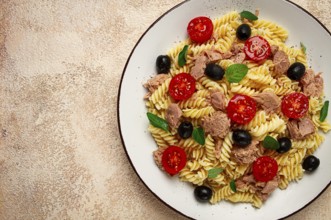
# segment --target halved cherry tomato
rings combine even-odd
[[[230,119],[234,122],[238,123],[239,124],[246,124],[250,122],[254,117],[256,113],[256,104],[255,100],[250,97],[246,95],[242,95],[238,94],[231,98],[231,99],[228,104],[227,109],[227,114]]]
[[[162,165],[165,171],[172,176],[178,173],[185,167],[187,160],[186,154],[184,150],[181,148],[177,146],[170,146],[163,152],[162,159]]]
[[[190,74],[186,73],[182,73],[178,74],[171,79],[169,86],[169,95],[174,99],[177,101],[185,100],[191,97],[195,91],[196,87],[196,81]]]
[[[293,93],[292,93],[283,97],[281,104],[281,109],[284,115],[288,117],[288,118],[297,119],[302,117],[307,113],[309,106],[309,101],[308,97],[301,93],[295,92]]]
[[[267,40],[260,36],[254,36],[247,39],[244,46],[244,52],[246,55],[246,57],[254,61],[258,62],[263,60],[269,57],[271,53],[271,48]]]
[[[213,25],[212,20],[207,17],[202,16],[194,18],[190,21],[187,27],[187,31],[189,36],[191,40],[197,43],[202,43],[210,39],[212,35],[213,31]]]
[[[276,160],[269,156],[262,156],[258,158],[253,162],[253,175],[256,181],[267,182],[273,179],[277,174],[278,169],[278,165]]]

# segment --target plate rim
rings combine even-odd
[[[120,97],[124,76],[127,68],[132,56],[140,42],[153,26],[161,20],[165,16],[177,8],[186,3],[192,0],[184,0],[169,9],[162,14],[153,22],[149,26],[143,33],[135,44],[128,57],[123,69],[117,94],[117,123],[119,130],[120,138],[126,155],[129,161],[131,166],[138,177],[145,187],[160,201],[165,205],[177,213],[189,219],[195,219],[180,211],[166,202],[162,199],[155,193],[151,189],[139,174],[136,169],[128,153],[122,133],[120,117],[120,105],[121,95]],[[328,29],[322,22],[306,9],[296,3],[295,3],[290,0],[281,0],[291,4],[300,10],[304,12],[316,21],[331,37],[331,33]],[[311,200],[303,206],[295,211],[279,219],[285,219],[299,212],[307,207],[320,197],[329,187],[331,184],[331,179],[328,184]]]

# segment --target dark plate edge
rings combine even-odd
[[[131,52],[125,64],[122,74],[118,91],[117,108],[117,120],[121,141],[127,157],[128,158],[131,165],[131,166],[141,181],[150,192],[160,201],[168,207],[174,211],[186,217],[187,218],[192,219],[194,219],[190,217],[181,212],[167,203],[163,200],[156,194],[152,191],[140,176],[137,171],[130,158],[127,151],[122,134],[121,128],[120,117],[120,110],[119,106],[120,102],[120,95],[121,91],[122,83],[127,66],[136,48],[142,39],[153,26],[166,15],[183,4],[191,0],[186,0],[171,8],[154,21],[142,35],[137,42]],[[282,0],[291,4],[299,9],[303,11],[311,17],[321,25],[327,32],[331,37],[331,33],[326,27],[326,26],[313,15],[311,13],[301,6],[289,0]],[[299,212],[308,206],[312,203],[323,194],[330,185],[331,183],[331,179],[329,183],[314,199],[313,199],[301,208],[290,214],[279,219],[285,219]]]

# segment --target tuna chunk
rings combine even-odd
[[[315,74],[313,70],[311,69],[307,69],[305,73],[300,80],[300,82],[303,86],[307,86],[308,85],[312,82],[314,81]]]
[[[205,55],[206,56],[207,56],[209,62],[213,62],[223,59],[222,53],[220,51],[213,49],[209,50],[204,51]]]
[[[262,190],[261,192],[264,194],[268,194],[268,195],[272,193],[278,186],[278,179],[276,176],[275,178],[267,182],[265,186]]]
[[[225,110],[226,106],[225,95],[221,92],[215,91],[217,92],[212,92],[211,95],[211,103],[213,107],[217,110]]]
[[[266,201],[269,196],[278,186],[278,178],[277,176],[273,179],[267,182],[263,182],[255,181],[254,175],[250,174],[246,174],[246,175],[236,180],[236,186],[239,191],[242,190],[247,190],[248,187],[250,193],[256,193],[258,197],[260,197],[262,201]]]
[[[164,81],[169,78],[169,75],[165,74],[159,74],[155,76],[147,81],[143,86],[149,91],[145,96],[144,98],[146,99],[150,97],[150,96]]]
[[[235,63],[241,63],[245,60],[246,56],[244,52],[243,53],[244,44],[233,43],[231,47],[231,50],[229,54],[230,56],[227,58],[225,59],[229,59],[229,58]]]
[[[279,49],[279,46],[275,45],[271,45],[271,52],[273,56],[274,56]]]
[[[222,53],[222,59],[228,59],[232,57],[233,55],[234,54],[230,51],[226,51],[228,52]]]
[[[267,113],[276,112],[278,112],[280,105],[281,102],[278,96],[274,93],[270,91],[267,91],[263,92],[253,96],[252,97]]]
[[[234,61],[233,62],[238,64],[242,63],[245,59],[246,57],[245,53],[241,52],[238,53],[230,59]]]
[[[274,66],[275,64],[274,70],[275,74],[279,76],[287,72],[288,68],[290,67],[290,63],[288,57],[288,56],[284,51],[278,50],[274,55],[273,60]]]
[[[247,183],[245,182],[241,179],[237,179],[235,182],[236,187],[238,190],[243,189],[245,189],[247,187]]]
[[[324,85],[323,79],[320,74],[315,75],[314,71],[310,69],[308,69],[300,81],[303,87],[303,91],[305,95],[310,96],[321,96],[323,93],[323,83]]]
[[[289,120],[287,127],[290,134],[291,138],[296,139],[303,139],[307,136],[315,132],[315,128],[313,123],[310,118],[305,117],[300,120]]]
[[[244,44],[240,43],[233,43],[231,47],[231,52],[235,55],[239,53],[243,52]]]
[[[204,76],[204,72],[206,67],[206,65],[208,62],[208,58],[203,54],[200,55],[196,57],[195,63],[191,70],[191,75],[197,80]]]
[[[210,134],[212,137],[217,138],[224,138],[228,133],[230,129],[230,121],[226,114],[225,113],[220,111],[217,111],[210,116],[205,116],[202,121],[202,126],[205,132]]]
[[[252,174],[250,175],[246,175],[243,177],[243,181],[250,183],[256,183],[256,181],[253,175]]]
[[[255,160],[258,156],[258,150],[257,145],[259,142],[255,140],[253,140],[251,144],[248,146],[244,148],[238,147],[234,147],[234,149],[232,151],[234,158],[241,164],[249,164],[255,161]]]
[[[163,147],[159,147],[157,150],[153,151],[153,157],[156,164],[159,168],[163,170],[162,161],[162,157],[164,150],[168,147],[164,146]]]
[[[182,116],[182,112],[180,108],[177,104],[173,103],[171,103],[166,111],[166,113],[165,118],[171,128],[177,128],[179,124],[181,116]]]

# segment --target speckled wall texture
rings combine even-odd
[[[185,219],[157,199],[143,186],[130,165],[122,146],[116,120],[117,93],[123,68],[130,52],[141,35],[156,18],[181,1],[177,0],[158,1],[146,0],[107,1],[59,0],[55,1],[41,0],[0,0],[0,219]],[[307,208],[288,219],[331,219],[331,188]],[[331,7],[331,0],[295,0],[294,2],[305,8],[322,21],[331,30],[331,21],[329,11]]]

